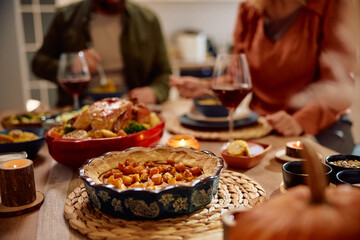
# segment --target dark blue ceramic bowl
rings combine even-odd
[[[99,157],[91,159],[79,169],[79,174],[85,185],[86,190],[91,201],[100,211],[114,217],[132,220],[152,220],[176,217],[196,211],[203,208],[210,203],[214,195],[217,194],[220,175],[224,166],[222,158],[216,156],[212,153],[207,151],[200,151],[186,147],[176,148],[159,145],[151,148],[135,147],[119,152],[111,152]],[[186,165],[193,164],[199,166],[203,169],[204,174],[190,183],[182,184],[169,185],[161,189],[153,190],[141,188],[135,188],[122,190],[112,185],[107,184],[103,184],[99,178],[101,174],[116,167],[119,160],[128,158],[133,159],[136,161],[143,161],[143,159],[163,162],[168,159],[172,159],[176,162],[182,162]]]
[[[29,159],[34,159],[36,156],[38,152],[43,146],[45,143],[45,135],[46,129],[42,128],[17,128],[23,131],[35,133],[39,138],[31,141],[22,142],[14,143],[8,143],[0,144],[0,153],[11,152],[18,152],[25,151],[27,154]],[[13,129],[7,129],[9,130],[0,131],[1,134],[6,134],[6,135]]]
[[[360,161],[360,156],[356,155],[346,155],[341,154],[337,155],[333,155],[329,156],[326,158],[326,162],[333,170],[331,174],[330,175],[330,181],[335,184],[339,184],[340,183],[336,177],[337,173],[344,170],[352,169],[354,168],[349,168],[345,167],[337,166],[333,164],[334,161],[343,160],[356,160]]]
[[[346,184],[350,184],[353,186],[358,187],[360,188],[360,170],[350,169],[348,170],[344,170],[337,173],[336,176],[337,180],[341,183]]]
[[[205,96],[207,97],[196,98],[193,100],[195,108],[206,117],[224,117],[228,116],[228,111],[223,105],[219,104],[219,102],[215,97],[209,96]]]
[[[283,164],[282,168],[283,182],[286,189],[299,185],[306,185],[307,183],[308,174],[304,172],[304,167],[303,165],[304,161],[291,161],[293,162],[288,162],[284,164]],[[332,171],[331,167],[325,164],[323,164],[324,168],[325,176],[324,176],[329,184],[329,175],[330,175]]]
[[[108,93],[96,93],[89,91],[88,94],[91,98],[92,99],[95,101],[101,100],[107,98],[111,98],[116,97],[120,98],[127,92],[125,91],[114,92]]]

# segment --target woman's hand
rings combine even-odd
[[[294,119],[291,115],[284,111],[280,111],[273,114],[270,114],[265,117],[266,119],[272,126],[275,131],[284,136],[300,136],[303,132],[303,130],[299,123]]]
[[[189,76],[181,77],[177,77],[173,75],[171,76],[170,77],[170,86],[175,87],[177,88],[181,97],[188,98],[194,98],[203,96],[210,92],[210,81],[206,79],[202,79],[194,77]]]

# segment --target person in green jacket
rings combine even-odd
[[[151,104],[160,103],[168,99],[169,89],[169,77],[171,70],[168,58],[160,24],[155,14],[149,10],[134,3],[124,0],[84,0],[59,9],[44,39],[43,44],[32,60],[32,71],[39,77],[57,83],[56,77],[59,57],[64,52],[70,52],[83,51],[87,61],[92,77],[90,86],[95,86],[98,67],[101,63],[107,75],[121,89],[128,89],[127,95],[132,98],[137,98],[140,103]],[[57,106],[72,105],[72,97],[58,85],[58,96]]]

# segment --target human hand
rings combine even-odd
[[[84,55],[90,72],[92,74],[97,72],[98,65],[101,60],[101,56],[100,55],[95,49],[91,48],[89,49],[83,50]]]
[[[284,136],[298,136],[302,134],[303,130],[299,123],[294,119],[291,115],[284,111],[279,111],[275,113],[267,115],[265,118],[273,128],[275,131]]]
[[[156,97],[155,93],[151,87],[142,87],[140,88],[136,88],[129,91],[128,94],[129,98],[135,98],[139,101],[138,102],[146,104],[156,104]]]
[[[189,76],[181,77],[177,77],[171,74],[170,79],[170,86],[175,87],[177,88],[181,97],[188,98],[193,98],[200,97],[206,95],[209,91],[210,87],[210,83],[211,82],[206,79],[201,79],[194,77]]]

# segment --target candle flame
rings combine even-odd
[[[179,145],[181,146],[185,146],[186,144],[185,140],[183,139],[181,139]]]
[[[297,141],[296,144],[297,147],[301,147],[301,142],[299,141]]]
[[[16,164],[12,167],[17,168],[17,165]]]
[[[171,137],[170,137],[166,143],[166,145],[174,147],[185,147],[183,146],[191,147],[196,149],[200,149],[199,143],[198,142],[193,136],[187,135],[175,135]]]

